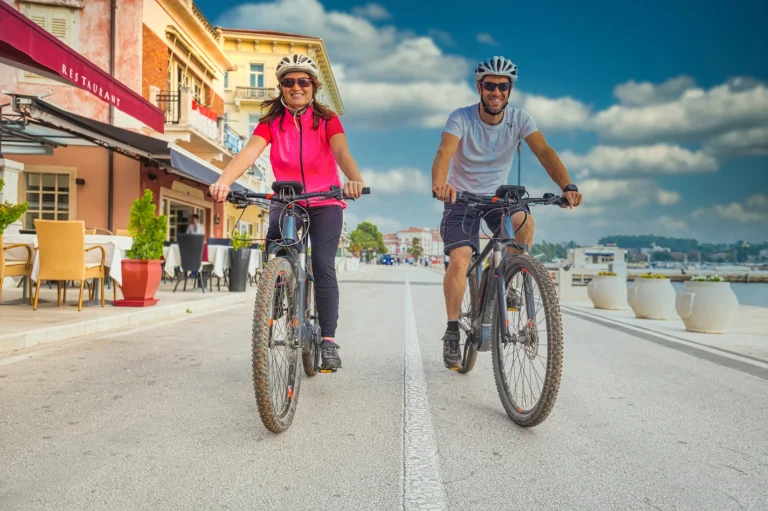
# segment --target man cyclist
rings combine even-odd
[[[475,70],[476,87],[481,99],[478,103],[454,110],[448,117],[432,168],[432,189],[438,199],[445,202],[440,230],[444,241],[444,253],[451,257],[444,279],[444,291],[448,323],[443,339],[444,365],[451,369],[458,369],[461,361],[458,321],[461,311],[461,303],[466,287],[466,275],[473,251],[479,251],[479,233],[481,216],[492,231],[498,230],[502,220],[501,210],[477,211],[455,203],[457,190],[480,194],[493,194],[499,186],[506,184],[517,146],[524,139],[551,178],[561,189],[571,208],[576,207],[581,203],[582,197],[556,152],[549,146],[530,115],[525,111],[508,104],[509,95],[518,77],[518,67],[507,58],[496,56],[478,64]],[[527,206],[513,212],[512,219],[516,241],[531,248],[534,232],[534,221]],[[512,296],[511,300],[519,302],[519,296]]]

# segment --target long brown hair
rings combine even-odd
[[[264,101],[262,105],[262,110],[268,108],[267,113],[260,118],[259,122],[268,123],[279,119],[279,128],[284,131],[282,119],[286,114],[287,110],[280,100],[283,96],[282,90],[282,86],[278,84],[279,93],[277,97]],[[321,119],[330,120],[334,115],[327,106],[319,102],[316,97],[318,91],[322,86],[315,76],[308,75],[312,81],[313,85],[312,101],[311,105],[313,112],[313,129],[317,130],[320,123]]]

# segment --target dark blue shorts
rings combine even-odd
[[[484,234],[492,237],[499,229],[502,219],[502,209],[498,207],[490,207],[484,210],[476,208],[469,208],[464,205],[445,202],[443,215],[440,227],[440,233],[444,243],[444,254],[449,255],[451,251],[459,247],[468,246],[472,247],[473,252],[479,252],[479,240],[481,219],[485,221],[488,230],[484,230]],[[521,206],[511,211],[511,215],[519,211],[526,211],[530,216],[530,209],[526,206]]]

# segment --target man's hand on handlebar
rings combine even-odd
[[[210,194],[216,202],[225,202],[230,191],[230,186],[219,182],[211,184],[209,188]]]
[[[357,181],[350,181],[343,184],[343,189],[344,195],[350,198],[355,199],[360,198],[363,193],[363,190],[365,186],[365,183]]]
[[[561,205],[562,208],[567,208],[572,209],[580,205],[582,201],[582,194],[576,191],[563,192],[562,196],[568,201],[568,205]]]
[[[449,201],[454,204],[456,200],[456,191],[454,187],[448,184],[441,185],[433,185],[432,190],[438,200],[445,201]]]

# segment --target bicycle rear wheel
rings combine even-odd
[[[469,373],[475,365],[478,353],[474,345],[474,333],[472,329],[473,322],[476,315],[477,305],[477,284],[474,270],[467,279],[467,285],[464,297],[462,301],[462,306],[461,315],[459,321],[459,330],[463,332],[463,336],[461,348],[462,352],[462,363],[458,372],[464,374]]]
[[[311,336],[308,335],[302,346],[302,362],[304,371],[307,376],[311,377],[317,374],[314,365],[315,351],[317,347],[315,343],[315,334],[313,329]],[[305,317],[307,321],[314,329],[318,321],[317,305],[315,299],[313,281],[308,279],[306,289],[306,313]],[[311,258],[307,258],[307,272],[312,276],[312,267]]]
[[[492,330],[492,358],[497,390],[503,406],[513,422],[524,427],[533,427],[543,422],[549,415],[554,406],[560,386],[563,357],[563,343],[562,322],[558,299],[554,285],[546,269],[538,259],[526,254],[507,259],[505,271],[505,297],[514,287],[520,295],[519,303],[511,306],[504,304],[503,309],[507,309],[506,327],[500,331],[498,319],[494,318]],[[541,349],[546,340],[546,350]],[[494,315],[499,314],[496,308]]]
[[[277,257],[269,262],[264,270],[260,281],[254,313],[252,343],[254,389],[261,419],[266,428],[275,433],[281,433],[289,427],[295,414],[301,380],[299,372],[300,346],[299,331],[296,280],[293,268],[289,260],[283,257]]]

